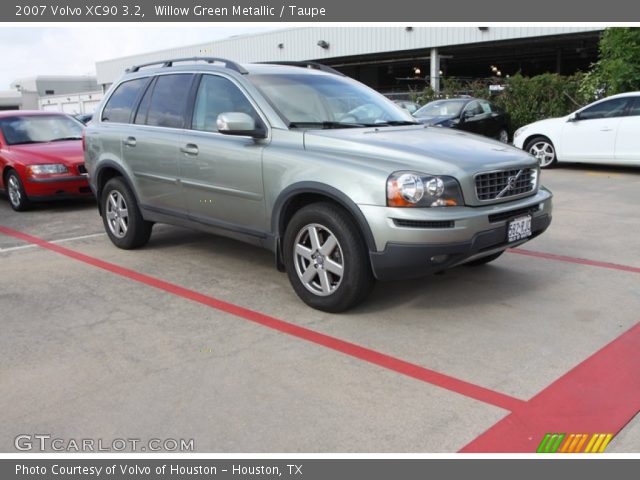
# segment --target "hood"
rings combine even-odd
[[[534,166],[538,163],[533,157],[519,149],[484,137],[453,129],[422,126],[410,126],[406,127],[387,127],[305,131],[305,148],[312,151],[339,153],[346,157],[359,158],[371,168],[379,168],[390,172],[396,170],[413,170],[429,174],[457,176],[504,168],[514,165],[521,166]]]
[[[70,140],[57,142],[17,145],[11,145],[8,150],[11,154],[14,160],[26,165],[59,163],[69,165],[75,165],[84,163],[84,153],[82,149],[82,142],[79,140]]]

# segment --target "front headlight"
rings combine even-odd
[[[68,173],[68,169],[65,165],[61,164],[46,164],[44,165],[34,165],[27,167],[27,171],[29,175],[44,175],[61,174]]]
[[[464,204],[459,184],[454,178],[446,176],[435,176],[414,172],[400,171],[392,174],[387,181],[387,205],[391,207],[426,207],[459,206]]]
[[[514,138],[515,138],[521,135],[525,131],[527,127],[525,126],[516,130],[514,134]]]

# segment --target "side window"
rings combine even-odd
[[[482,109],[482,113],[486,114],[491,113],[492,113],[493,110],[491,105],[489,102],[485,101],[481,101],[479,102]]]
[[[193,78],[193,74],[171,74],[167,75],[158,76],[150,99],[146,122],[147,125],[175,128],[184,128],[184,117],[188,101],[188,97],[191,84]]]
[[[242,112],[248,114],[256,121],[256,125],[260,125],[261,122],[255,110],[249,101],[236,85],[229,80],[223,77],[212,75],[203,75],[198,89],[191,127],[195,130],[213,132],[217,131],[217,118],[220,113],[229,112]]]
[[[151,97],[153,93],[155,82],[152,81],[147,88],[145,93],[140,102],[134,120],[134,124],[145,124],[147,119],[147,115],[150,103]]]
[[[634,102],[630,109],[629,114],[629,116],[640,116],[640,97],[634,97]]]
[[[114,92],[109,99],[103,110],[101,120],[104,122],[129,123],[132,111],[135,106],[135,102],[148,80],[147,78],[141,78],[121,83]]]
[[[580,112],[580,120],[585,120],[618,117],[623,115],[628,102],[628,98],[618,98],[607,101],[605,101],[590,107]]]
[[[483,110],[478,101],[475,101],[471,102],[465,107],[464,116],[468,118],[483,114]]]

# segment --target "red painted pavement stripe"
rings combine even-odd
[[[553,383],[463,448],[460,452],[518,452],[534,453],[546,433],[608,433],[617,434],[640,410],[640,322]]]
[[[578,258],[545,253],[521,249],[509,249],[509,252],[527,256],[578,264],[597,267],[629,272],[636,273],[640,273],[640,268],[624,265],[605,262],[582,259]]]
[[[172,294],[216,309],[298,338],[333,350],[395,372],[460,394],[507,410],[513,410],[525,403],[519,399],[479,386],[440,373],[364,347],[271,317],[267,315],[196,292],[179,286],[60,246],[21,232],[0,225],[0,233],[34,244],[46,249]]]

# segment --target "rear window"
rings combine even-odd
[[[129,123],[132,111],[135,106],[136,101],[148,80],[146,77],[125,82],[118,86],[114,93],[112,94],[103,110],[101,120],[104,122]]]

